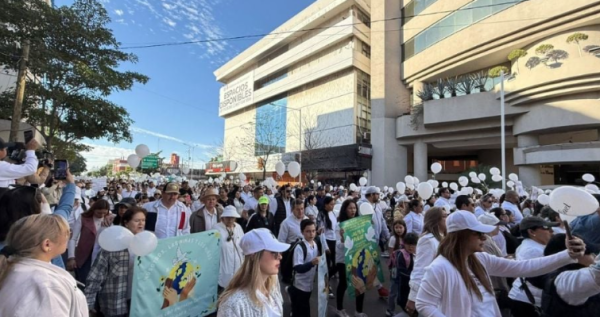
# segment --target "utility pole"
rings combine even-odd
[[[17,80],[17,86],[14,106],[12,119],[11,124],[11,128],[9,138],[9,142],[16,142],[19,130],[21,118],[22,106],[24,97],[27,71],[29,56],[30,47],[30,43],[28,39],[23,41],[23,42],[19,68]]]

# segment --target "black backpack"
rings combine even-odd
[[[295,248],[299,245],[302,249],[304,258],[304,261],[306,261],[307,253],[307,248],[302,239],[297,239],[291,246],[288,251],[284,252],[284,255],[280,269],[282,277],[282,282],[288,284],[292,285],[294,278],[295,274],[293,268],[293,256]],[[319,238],[314,240],[317,246],[319,257],[322,253],[322,244]]]

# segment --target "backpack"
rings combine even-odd
[[[293,269],[293,256],[295,248],[299,245],[302,249],[304,258],[304,261],[306,261],[307,253],[307,248],[302,239],[297,239],[285,253],[280,269],[282,276],[282,282],[288,284],[292,285],[293,283],[295,273]],[[322,244],[319,238],[314,240],[317,246],[319,257],[322,253]]]

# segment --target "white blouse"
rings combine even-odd
[[[236,223],[232,232],[233,234],[231,241],[228,241],[229,237],[229,232],[223,223],[221,222],[215,225],[214,229],[218,230],[221,236],[220,271],[218,281],[219,286],[226,288],[234,275],[243,263],[244,257],[239,243],[244,234],[244,233],[240,225]]]

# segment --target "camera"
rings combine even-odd
[[[41,157],[39,157],[39,165],[40,167],[44,167],[53,168],[53,164],[50,162],[54,160],[54,156],[53,153],[47,150],[43,150],[42,153]]]
[[[15,164],[20,165],[18,164],[22,164],[25,162],[26,154],[25,144],[21,142],[12,142],[7,144],[7,158]]]

